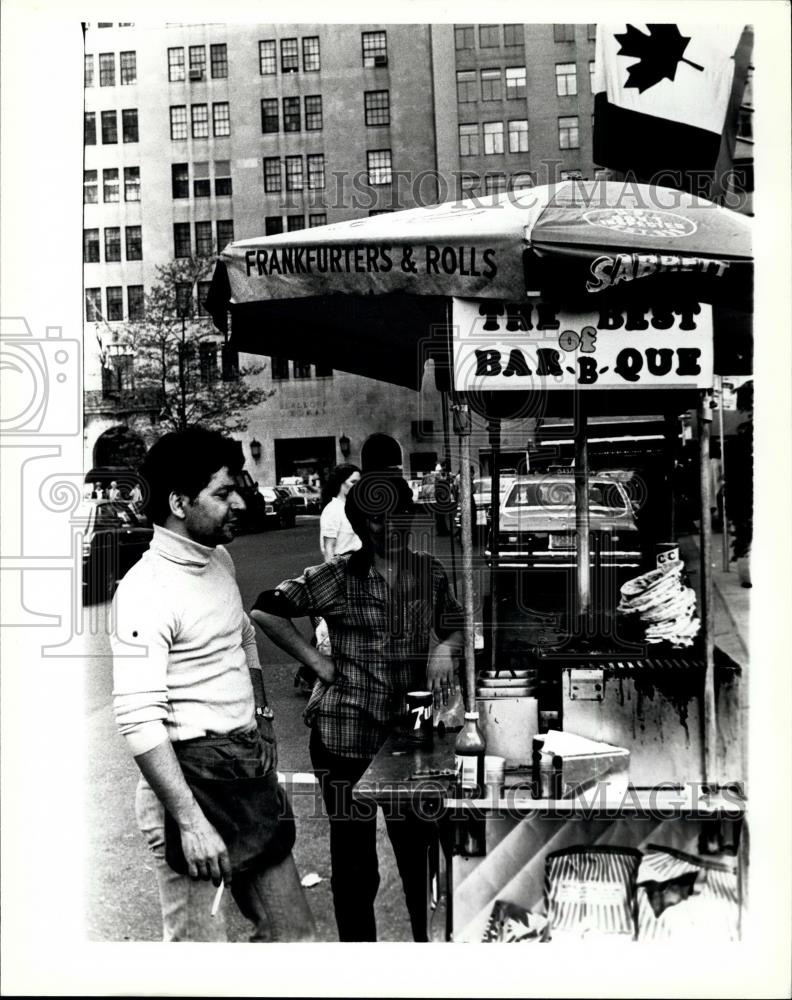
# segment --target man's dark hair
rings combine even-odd
[[[240,443],[218,432],[195,426],[180,432],[168,433],[156,442],[147,453],[140,468],[140,474],[148,489],[144,511],[154,524],[164,525],[170,513],[169,497],[172,492],[186,494],[192,501],[204,489],[217,471],[226,467],[232,475],[239,473],[245,463]]]
[[[365,546],[368,542],[367,518],[388,515],[412,516],[414,512],[411,488],[401,476],[384,472],[371,472],[362,474],[360,479],[350,490],[346,498],[345,512],[350,524]]]
[[[360,472],[359,466],[349,463],[342,463],[331,470],[322,491],[322,501],[321,505],[322,509],[334,498],[338,496],[341,487],[346,480],[355,472]]]

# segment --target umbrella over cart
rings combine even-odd
[[[452,390],[461,442],[463,597],[467,617],[466,644],[467,693],[471,708],[475,692],[474,662],[470,476],[469,400],[471,391],[496,413],[506,396],[534,392],[575,403],[578,568],[589,566],[585,408],[577,402],[615,389],[651,388],[653,401],[665,390],[701,394],[712,372],[710,306],[748,317],[752,308],[753,267],[750,218],[677,190],[629,183],[568,181],[520,192],[403,211],[296,232],[233,242],[219,256],[206,304],[219,330],[231,331],[231,343],[238,351],[314,361],[348,372],[416,389],[421,387],[426,360],[435,361],[439,388]],[[588,572],[578,569],[580,611],[588,610]],[[586,330],[595,333],[597,366],[587,354]],[[641,354],[634,341],[648,329],[653,345]],[[552,354],[541,354],[536,339],[554,337]],[[695,329],[710,342],[689,347]],[[703,619],[712,604],[702,586]],[[493,483],[493,523],[497,523],[497,489]]]

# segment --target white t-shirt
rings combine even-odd
[[[326,506],[321,513],[320,522],[320,545],[323,545],[323,538],[331,538],[336,540],[335,556],[360,549],[362,543],[353,530],[345,514],[345,501],[339,497],[334,497]]]

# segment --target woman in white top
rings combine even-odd
[[[354,551],[361,547],[361,541],[355,533],[346,517],[344,508],[347,495],[352,485],[360,479],[360,471],[357,466],[350,464],[341,464],[331,471],[323,491],[323,507],[320,519],[320,546],[325,562],[329,562],[335,556]]]
[[[328,562],[336,556],[359,549],[362,543],[352,528],[345,514],[345,501],[350,488],[360,477],[360,468],[351,464],[340,464],[331,471],[322,492],[323,507],[320,518],[320,545],[324,561]],[[325,621],[321,618],[311,618],[315,631],[314,642],[318,649],[330,656],[331,652],[329,635]],[[294,685],[302,694],[311,694],[316,677],[311,670],[302,664],[294,675]]]

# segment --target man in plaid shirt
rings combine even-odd
[[[432,689],[436,704],[445,703],[456,687],[455,661],[462,648],[462,609],[452,595],[446,573],[438,561],[426,553],[414,553],[406,546],[413,510],[411,491],[403,478],[369,472],[352,488],[346,500],[346,515],[362,543],[362,549],[308,569],[301,576],[259,596],[251,616],[275,643],[319,675],[305,712],[306,723],[311,727],[310,752],[330,821],[331,880],[339,938],[343,941],[376,941],[374,902],[379,884],[376,848],[376,812],[365,803],[353,801],[352,789],[406,710],[406,692],[415,689]],[[432,833],[426,822],[404,807],[399,813],[385,811],[386,824],[400,872],[415,941],[428,941],[425,905],[426,850]],[[332,658],[323,654],[302,637],[289,619],[309,615],[324,616],[331,637]]]

